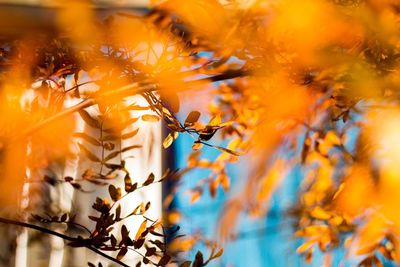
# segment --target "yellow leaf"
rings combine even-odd
[[[181,220],[181,216],[180,212],[179,212],[175,210],[174,210],[168,213],[168,222],[172,224],[177,224]]]
[[[330,223],[335,226],[338,226],[343,223],[344,219],[341,217],[339,216],[335,216],[329,220]]]
[[[298,253],[303,253],[313,246],[314,242],[313,240],[308,240],[310,241],[307,241],[298,247],[296,251]]]
[[[199,200],[201,196],[202,192],[199,190],[193,190],[192,193],[190,201],[191,204],[193,204]]]
[[[280,184],[284,175],[285,167],[284,161],[280,160],[277,160],[262,180],[262,183],[259,191],[257,194],[257,200],[261,201],[265,201],[269,200],[272,195],[274,191]]]
[[[160,119],[160,117],[155,115],[145,114],[147,115],[142,115],[141,117],[143,121],[152,122],[158,122]]]
[[[317,219],[323,220],[327,220],[327,219],[331,218],[331,215],[329,214],[324,210],[320,207],[315,207],[310,213],[311,216]]]
[[[136,234],[135,239],[136,240],[138,240],[141,236],[144,231],[145,231],[147,223],[147,220],[144,220],[139,227],[139,228]]]
[[[184,237],[182,238],[178,238],[173,240],[169,245],[169,249],[172,251],[177,251],[181,252],[182,251],[186,251],[191,250],[194,245],[195,245],[196,241],[193,237]]]
[[[165,139],[164,138],[163,144],[163,148],[165,149],[171,146],[174,140],[170,133],[169,133]]]
[[[174,133],[169,133],[165,139],[164,138],[163,145],[164,149],[165,149],[171,146],[174,140],[176,140],[179,134],[178,132],[172,132]]]
[[[208,126],[219,126],[222,122],[221,116],[219,115],[220,114],[216,115],[212,118],[208,124]]]
[[[161,9],[165,9],[174,13],[188,25],[192,31],[194,31],[198,34],[205,35],[209,37],[220,37],[224,31],[220,31],[224,26],[226,22],[223,6],[216,0],[198,0],[194,1],[180,0],[168,0],[163,3],[160,6]]]
[[[224,190],[226,192],[229,190],[230,186],[230,181],[228,176],[224,173],[223,173],[219,175],[217,179],[219,179],[220,185],[221,183],[221,186]]]
[[[204,145],[202,143],[198,142],[194,142],[193,146],[192,147],[193,150],[198,150]]]
[[[325,137],[325,141],[330,144],[333,145],[339,145],[341,144],[341,140],[340,139],[336,134],[335,132],[331,130],[332,131],[328,131]]]

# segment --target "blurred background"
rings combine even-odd
[[[330,266],[318,252],[314,256],[312,264],[307,263],[305,257],[295,253],[302,240],[294,237],[295,221],[292,213],[297,201],[303,174],[299,167],[286,174],[270,201],[268,214],[263,218],[255,218],[243,213],[239,216],[233,240],[223,243],[224,251],[223,256],[210,264],[210,266],[252,266],[256,267],[277,266]],[[206,191],[200,200],[192,204],[189,195],[184,192],[197,186],[198,182],[209,175],[208,170],[196,170],[189,173],[183,181],[184,183],[180,189],[176,203],[176,207],[182,215],[179,224],[182,228],[182,231],[194,236],[199,232],[211,239],[218,238],[218,233],[221,215],[227,202],[241,192],[245,186],[246,180],[251,170],[251,164],[248,158],[242,156],[239,161],[229,166],[227,172],[231,178],[231,188],[227,193],[220,187],[214,199]],[[188,136],[181,135],[174,144],[169,156],[173,157],[173,165],[177,168],[183,168],[187,165],[188,157],[192,151],[191,147],[192,139]],[[182,95],[181,119],[193,108],[187,99],[194,98],[203,99],[201,95],[194,94]],[[343,259],[344,255],[343,251],[337,251],[330,257],[334,266],[353,266],[348,258],[345,265]],[[203,147],[203,158],[209,158],[211,162],[220,154],[214,148]],[[199,244],[191,250],[192,259],[197,251],[205,248]],[[227,145],[219,141],[217,136],[214,141],[218,145]],[[284,153],[273,156],[277,159],[285,157]]]
[[[303,242],[294,236],[296,225],[293,214],[298,200],[298,196],[304,174],[299,166],[286,173],[271,197],[267,214],[261,218],[240,212],[237,222],[220,223],[226,207],[244,188],[252,166],[252,160],[243,156],[237,162],[228,166],[226,171],[230,178],[230,190],[225,191],[220,187],[213,198],[208,191],[202,194],[201,201],[194,201],[188,192],[197,186],[200,181],[208,177],[210,170],[200,169],[192,170],[181,180],[179,188],[175,193],[175,182],[168,182],[143,190],[143,194],[123,200],[126,204],[139,201],[152,201],[150,216],[157,218],[169,213],[170,219],[181,227],[180,233],[191,237],[202,236],[194,246],[189,242],[189,258],[193,259],[198,250],[205,251],[204,239],[220,242],[224,249],[224,254],[216,260],[211,262],[209,266],[254,267],[295,266],[353,266],[358,259],[345,258],[345,252],[339,249],[330,254],[324,256],[315,250],[312,263],[307,263],[304,255],[300,255],[295,251]],[[162,122],[150,125],[146,124],[139,124],[141,131],[134,141],[128,140],[127,145],[141,144],[153,152],[133,152],[132,158],[127,161],[127,168],[140,177],[145,177],[152,171],[158,178],[167,167],[172,170],[183,169],[187,166],[192,150],[193,139],[183,133],[170,148],[164,151],[161,144],[166,135]],[[105,262],[97,255],[84,249],[68,249],[61,240],[54,237],[38,237],[33,231],[23,230],[18,236],[15,252],[14,259],[7,262],[9,254],[2,255],[4,266],[29,267],[44,266],[49,267],[68,266],[86,266],[87,261],[102,261],[104,266],[116,266]],[[56,26],[55,1],[47,0],[0,0],[0,39],[4,40],[42,29],[54,30]],[[88,203],[92,203],[98,195],[108,195],[107,190],[88,185],[84,188],[93,193],[72,192],[71,188],[62,187],[56,192],[46,192],[50,195],[60,192],[60,197],[53,201],[64,210],[76,209],[80,211],[80,220],[83,224],[91,222],[86,218],[90,213]],[[94,2],[97,16],[103,17],[107,14],[120,10],[127,10],[139,14],[148,12],[149,1],[141,0],[99,0]],[[206,113],[208,102],[207,91],[180,93],[181,107],[177,116],[183,122],[188,113],[194,109]],[[88,168],[87,163],[79,161],[70,161],[68,166],[63,166],[63,176],[74,176],[78,172]],[[212,161],[218,157],[220,151],[207,147],[202,147],[202,156]],[[171,192],[177,195],[163,211],[163,201]],[[233,228],[232,241],[220,236],[222,232],[232,230],[223,228]],[[79,121],[77,128],[84,132],[94,131]],[[212,143],[223,147],[227,145],[216,135]],[[273,156],[277,160],[290,156],[282,151]],[[123,259],[126,263],[133,264],[138,257],[133,256]],[[138,226],[138,222],[131,220],[129,230],[134,231]],[[300,154],[302,141],[299,141],[297,150]],[[206,122],[211,118],[201,117],[202,122]],[[135,111],[134,116],[141,115],[140,111]],[[123,187],[123,182],[119,181],[118,185]],[[140,104],[141,99],[134,99]],[[195,102],[204,98],[203,102]],[[94,114],[96,110],[88,110]],[[386,262],[384,266],[392,266]]]
[[[245,215],[241,215],[237,224],[234,239],[223,243],[224,253],[221,258],[212,262],[210,266],[254,267],[285,266],[306,266],[305,258],[296,253],[296,249],[301,243],[293,237],[294,232],[293,228],[294,222],[291,217],[289,208],[295,206],[302,173],[296,169],[289,173],[271,199],[268,215],[262,219],[255,219]],[[202,196],[202,200],[192,204],[187,191],[195,187],[200,180],[208,176],[207,170],[195,170],[186,175],[174,201],[170,207],[171,211],[179,214],[176,223],[180,225],[182,233],[191,236],[201,235],[212,240],[218,240],[219,219],[227,201],[244,187],[249,170],[250,165],[246,158],[241,158],[239,163],[231,165],[227,171],[231,179],[231,188],[229,192],[224,192],[220,187],[214,199],[206,193]],[[55,24],[55,13],[53,9],[57,7],[56,2],[49,0],[0,0],[0,38],[5,39],[27,32],[42,28],[52,28]],[[30,240],[35,238],[33,234],[26,231],[19,236],[15,267],[40,266],[56,267],[61,266],[85,266],[87,260],[102,260],[98,256],[86,251],[75,251],[67,250],[57,238],[50,238],[50,247],[43,249],[42,244],[30,246]],[[139,138],[146,143],[146,136],[153,135],[157,141],[151,144],[159,155],[146,162],[131,162],[130,168],[151,170],[160,172],[161,168],[180,169],[186,167],[191,150],[193,140],[188,135],[182,135],[161,158],[160,141],[163,134],[162,127],[158,125],[144,130]],[[132,10],[136,12],[145,12],[149,3],[145,0],[99,0],[94,2],[100,12],[111,12],[115,9]],[[152,201],[154,205],[152,215],[161,217],[161,197],[169,195],[172,185],[168,185],[149,190],[141,197]],[[85,210],[85,204],[99,194],[97,189],[93,196],[78,193],[73,196],[71,192],[67,192],[61,202],[73,199],[74,205],[80,206],[80,210]],[[182,121],[193,108],[193,94],[183,95],[181,101],[184,105],[178,115]],[[212,160],[218,156],[219,152],[211,148],[204,147],[203,156]],[[189,257],[193,258],[197,251],[206,249],[200,243],[191,248]],[[343,252],[338,251],[333,257],[334,266],[340,265]],[[316,255],[312,266],[324,266],[323,258]],[[227,145],[222,143],[218,144],[218,137],[214,140],[216,145]],[[111,264],[103,263],[103,266],[114,266]]]

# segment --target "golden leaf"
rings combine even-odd
[[[144,231],[145,231],[147,223],[147,220],[144,220],[139,227],[137,232],[135,236],[135,240],[138,240],[141,236]]]
[[[160,119],[160,117],[155,115],[145,114],[147,115],[142,115],[141,118],[143,121],[150,122],[158,122]]]

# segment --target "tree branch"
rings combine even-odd
[[[48,234],[58,237],[71,242],[78,241],[78,239],[73,237],[68,236],[51,230],[40,226],[10,219],[8,219],[0,217],[0,223],[8,224],[13,225],[19,226],[32,229]],[[108,255],[96,248],[88,244],[81,244],[86,248],[108,259],[109,260],[114,262],[120,265],[125,267],[129,267],[130,266]]]
[[[95,100],[112,96],[125,96],[142,94],[142,93],[155,91],[158,90],[158,86],[154,84],[146,84],[142,85],[139,83],[133,83],[128,85],[121,87],[115,90],[109,91],[98,95],[84,100],[78,104],[64,110],[42,121],[41,121],[29,128],[21,134],[16,136],[10,141],[16,141],[27,137],[36,131],[41,129],[47,125],[59,119],[74,113],[80,110],[94,105],[98,102]],[[202,78],[190,81],[187,82],[189,86],[198,84],[204,81],[216,82],[246,76],[250,73],[241,69],[239,70],[231,70],[214,76]]]

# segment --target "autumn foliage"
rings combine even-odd
[[[297,219],[295,236],[303,240],[297,251],[311,263],[315,249],[327,254],[344,247],[347,255],[360,257],[359,266],[382,266],[381,259],[398,263],[400,259],[400,218],[397,211],[400,188],[400,142],[400,116],[398,87],[400,83],[400,4],[393,0],[313,0],[297,1],[283,0],[267,1],[168,0],[153,1],[147,12],[115,11],[100,17],[90,1],[57,1],[52,30],[38,28],[35,32],[21,31],[2,40],[0,51],[0,147],[1,151],[0,204],[7,209],[2,222],[28,227],[37,223],[76,223],[68,214],[26,216],[34,212],[21,206],[22,187],[33,177],[43,183],[62,183],[84,192],[83,181],[108,188],[109,198],[98,198],[92,206],[99,215],[91,218],[95,226],[83,235],[62,237],[73,247],[85,247],[95,252],[116,251],[114,262],[122,265],[127,250],[137,250],[142,257],[139,262],[161,266],[174,262],[183,266],[202,266],[222,255],[222,250],[216,245],[220,240],[228,241],[235,234],[235,222],[244,213],[257,217],[266,216],[272,195],[294,168],[300,168],[302,181],[297,204],[290,213]],[[251,163],[243,190],[227,203],[220,218],[219,237],[212,241],[196,237],[174,238],[180,215],[177,211],[166,212],[165,218],[150,219],[145,215],[151,203],[134,203],[129,214],[122,214],[119,201],[127,195],[167,179],[178,187],[180,179],[189,179],[192,169],[207,169],[210,174],[189,192],[191,202],[200,201],[207,190],[214,197],[220,187],[227,192],[230,188],[230,179],[225,168],[230,164],[241,164],[243,157]],[[161,145],[167,150],[182,134],[193,137],[193,151],[184,170],[167,170],[160,178],[151,173],[147,177],[134,178],[125,165],[129,151],[147,148],[135,143],[125,146],[124,140],[134,140],[141,128],[136,126],[138,122],[163,123],[168,133]],[[86,158],[93,166],[72,177],[60,177],[55,181],[43,176],[41,170],[77,156]],[[180,252],[190,250],[198,240],[206,243],[212,252],[206,260],[200,251],[193,260],[183,261]],[[141,224],[135,234],[123,227],[117,237],[111,230],[114,224],[132,216],[137,217]],[[181,101],[193,101],[185,120],[178,120]],[[97,135],[77,131],[77,114]],[[220,155],[213,161],[202,155],[203,146],[214,148]],[[175,187],[165,199],[164,207],[168,207],[177,191]],[[205,98],[190,99],[191,92],[206,92]],[[123,189],[113,184],[117,179],[124,180]],[[217,143],[216,136],[222,139],[224,146]],[[70,149],[77,143],[80,149]],[[16,216],[11,210],[20,210]]]

